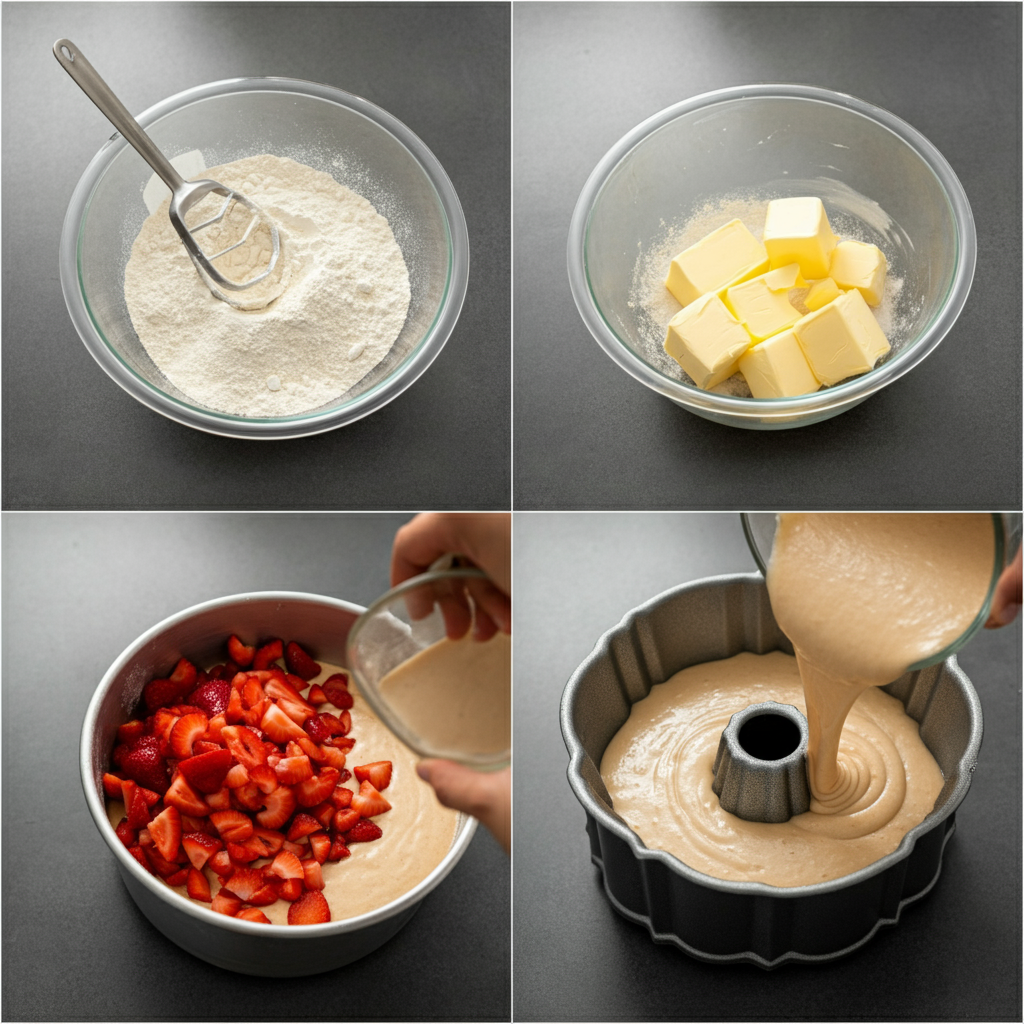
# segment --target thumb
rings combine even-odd
[[[511,837],[511,768],[492,773],[477,772],[451,761],[443,760],[425,760],[417,766],[417,774],[433,787],[439,800],[444,806],[461,811],[476,818],[488,828],[505,851],[510,853]]]

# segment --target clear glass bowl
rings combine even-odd
[[[947,657],[959,651],[984,625],[988,618],[996,585],[1002,571],[1014,556],[1021,542],[1022,515],[1018,513],[991,513],[995,544],[993,571],[987,595],[978,614],[964,633],[940,652],[911,666],[907,671],[913,671],[941,663]],[[776,513],[740,513],[745,536],[752,554],[763,576],[767,577],[767,567],[770,560],[778,522]]]
[[[118,133],[97,152],[75,189],[65,219],[60,246],[60,279],[71,318],[90,354],[121,387],[151,409],[188,426],[224,436],[270,439],[290,438],[324,432],[355,421],[381,408],[411,385],[436,358],[454,328],[466,293],[469,251],[465,219],[453,186],[436,158],[404,124],[369,101],[328,86],[288,79],[248,78],[211,83],[171,96],[136,118],[169,158],[198,148],[209,167],[263,153],[288,157],[324,172],[364,196],[388,219],[410,272],[411,302],[406,323],[388,356],[350,390],[329,405],[296,416],[248,419],[217,412],[192,401],[166,379],[140,344],[124,302],[124,272],[133,242],[148,213],[141,194],[153,171]]]
[[[454,638],[465,634],[471,621],[474,589],[482,586],[493,587],[485,573],[472,567],[425,573],[399,584],[369,606],[353,625],[348,635],[346,662],[353,673],[360,692],[380,719],[408,746],[423,757],[450,759],[482,771],[496,770],[509,764],[511,756],[510,745],[496,750],[475,751],[449,744],[419,728],[392,705],[380,685],[386,675],[451,634]],[[511,681],[509,677],[507,709],[510,721]]]
[[[850,96],[804,85],[764,85],[727,88],[692,98],[661,111],[629,132],[604,156],[584,186],[573,215],[568,240],[568,272],[573,296],[584,322],[604,351],[624,370],[649,387],[696,414],[724,424],[755,429],[786,429],[824,420],[853,407],[921,362],[949,332],[968,298],[978,248],[969,202],[952,169],[934,146],[916,130],[892,114]],[[904,281],[896,303],[891,353],[873,371],[830,388],[796,398],[752,399],[704,391],[677,378],[630,295],[637,258],[665,236],[666,224],[686,219],[709,202],[740,195],[760,200],[817,194],[858,240],[877,243],[889,257],[891,275]]]

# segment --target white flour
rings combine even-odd
[[[125,271],[125,300],[136,332],[153,361],[173,384],[194,401],[213,410],[249,418],[286,416],[313,410],[338,398],[384,359],[403,328],[410,303],[410,282],[402,253],[387,222],[368,201],[324,173],[288,159],[263,154],[208,169],[203,175],[240,190],[276,222],[281,240],[281,258],[272,278],[255,286],[267,297],[281,293],[271,304],[259,310],[239,310],[213,296],[196,271],[169,220],[167,200],[143,224]]]

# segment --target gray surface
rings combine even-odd
[[[186,954],[151,926],[132,901],[87,811],[78,774],[79,736],[87,704],[105,670],[135,637],[169,614],[216,596],[263,589],[305,590],[367,604],[387,588],[391,538],[404,516],[7,514],[3,515],[3,1020],[443,1020],[508,1019],[510,994],[510,875],[508,858],[481,827],[463,858],[398,935],[370,957],[337,971],[302,979],[260,979],[220,970]]]
[[[768,975],[756,968],[711,966],[651,942],[646,931],[620,917],[609,904],[590,860],[583,813],[565,781],[567,757],[558,727],[558,704],[565,682],[601,636],[635,606],[677,584],[712,575],[755,570],[736,516],[692,514],[581,515],[517,515],[514,531],[516,607],[514,642],[516,759],[514,956],[516,1020],[999,1020],[1020,1018],[1021,910],[1021,750],[1020,733],[1021,625],[978,635],[958,658],[981,697],[986,731],[972,787],[957,813],[957,832],[947,847],[942,876],[932,892],[853,956],[828,966],[786,966]]]
[[[1019,5],[517,3],[513,11],[515,243],[514,349],[516,509],[661,508],[1019,508],[1021,499],[1021,166],[1021,10]],[[584,182],[607,149],[642,120],[677,101],[718,88],[760,82],[799,82],[846,92],[891,111],[925,134],[942,152],[965,187],[976,221],[980,253],[968,303],[950,334],[923,364],[858,407],[828,422],[792,431],[755,432],[714,425],[676,406],[621,371],[598,347],[575,310],[566,275],[566,243],[570,217]]]
[[[508,508],[510,499],[510,277],[509,5],[337,4],[7,3],[3,5],[3,506],[7,509],[90,508]],[[133,400],[100,370],[84,348],[67,314],[56,267],[60,230],[73,187],[113,129],[54,60],[50,46],[62,36],[77,43],[134,114],[187,87],[238,76],[283,76],[325,83],[370,99],[408,125],[436,155],[455,186],[468,222],[471,256],[469,289],[459,322],[442,353],[422,378],[387,407],[351,426],[312,438],[260,443],[213,437],[167,420]]]

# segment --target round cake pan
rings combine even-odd
[[[894,852],[846,877],[806,886],[782,888],[759,883],[723,881],[696,871],[665,851],[650,849],[616,813],[598,768],[608,743],[629,717],[632,704],[648,695],[651,688],[686,667],[748,651],[760,654],[793,648],[774,620],[764,580],[759,574],[739,574],[701,580],[669,590],[627,614],[619,624],[603,636],[566,685],[561,704],[561,728],[570,757],[568,781],[586,813],[592,860],[602,873],[605,890],[614,908],[628,919],[647,928],[655,942],[672,944],[699,960],[721,963],[747,962],[769,970],[789,962],[828,962],[857,950],[883,926],[896,924],[904,907],[927,894],[939,878],[944,847],[955,829],[955,811],[968,792],[982,738],[982,713],[976,692],[952,655],[939,665],[907,673],[883,689],[903,702],[908,714],[919,723],[921,736],[941,768],[945,783],[929,816],[907,834]]]

